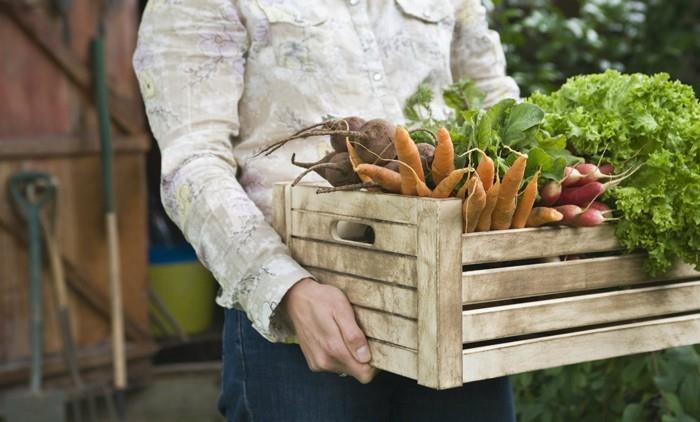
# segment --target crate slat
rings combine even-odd
[[[416,351],[378,341],[369,338],[368,341],[372,357],[371,361],[371,365],[377,368],[413,379],[417,379],[417,355]]]
[[[366,336],[372,338],[411,349],[416,350],[418,346],[417,334],[418,334],[417,322],[414,320],[374,310],[358,307],[354,307],[355,315],[360,326],[363,330]]]
[[[463,342],[466,343],[564,329],[571,327],[580,327],[677,313],[700,310],[700,280],[691,282],[570,297],[463,311]]]
[[[462,221],[462,204],[460,200],[435,201],[423,201],[418,202],[419,221],[418,232],[419,255],[417,259],[418,317],[418,336],[420,340],[418,352],[418,383],[425,386],[441,389],[454,387],[461,384],[461,305],[460,301],[461,273],[460,245]]]
[[[343,245],[336,245],[324,242],[295,238],[290,239],[292,255],[298,262],[305,266],[331,270],[337,272],[355,275],[410,287],[416,287],[416,258],[407,256],[375,251]]]
[[[512,299],[539,295],[633,285],[652,281],[642,268],[645,256],[638,254],[576,260],[499,268],[472,271],[463,273],[462,304]],[[682,264],[677,266],[668,273],[656,280],[687,278],[698,274],[690,266]]]
[[[320,194],[316,193],[318,186],[306,185],[294,186],[291,201],[291,209],[332,213],[340,215],[409,224],[417,224],[417,197],[412,197],[388,194],[359,191],[349,191]]]
[[[349,217],[336,214],[292,210],[292,227],[291,234],[295,237],[306,238],[353,246],[361,248],[411,255],[416,255],[416,227],[412,225],[390,223],[365,219]],[[339,221],[363,224],[373,227],[375,240],[372,244],[341,239],[335,230]]]
[[[415,289],[401,286],[382,283],[345,274],[340,274],[320,269],[309,267],[308,269],[320,282],[338,287],[345,293],[352,304],[367,308],[380,310],[410,318],[417,318],[417,297]]]
[[[621,248],[614,233],[615,229],[613,225],[605,224],[597,227],[585,228],[555,227],[529,228],[513,230],[504,230],[473,233],[462,235],[462,261],[464,265],[503,261],[505,256],[508,260],[515,260],[537,258],[596,252],[614,251]]]
[[[548,337],[543,337],[464,350],[463,355],[463,383],[571,364],[659,350],[684,345],[700,343],[700,313],[686,316],[675,317],[565,334]]]

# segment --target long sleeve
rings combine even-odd
[[[162,155],[161,194],[166,211],[195,249],[200,260],[212,273],[223,289],[216,301],[222,306],[243,309],[261,334],[272,341],[290,341],[292,334],[288,326],[274,316],[276,308],[289,288],[298,281],[311,275],[290,257],[285,246],[236,179],[237,167],[229,138],[239,133],[238,104],[244,89],[245,59],[248,37],[237,10],[229,0],[150,0],[143,16],[134,63],[149,121]]]
[[[505,57],[498,33],[489,29],[486,16],[486,11],[480,0],[462,0],[457,3],[454,36],[451,48],[451,69],[455,80],[466,76],[472,79],[480,90],[486,93],[485,105],[490,106],[504,98],[519,98],[519,89],[514,80],[506,75],[506,62]]]

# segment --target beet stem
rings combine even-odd
[[[380,188],[381,185],[374,183],[356,183],[358,184],[353,184],[335,187],[329,187],[321,188],[317,189],[316,194],[330,193],[340,191],[344,191],[357,190],[365,188],[369,189],[370,188]]]
[[[323,168],[332,169],[338,171],[342,170],[337,163],[320,163],[309,168],[304,171],[292,182],[291,186],[295,186],[309,173],[317,170]]]
[[[349,136],[359,140],[365,141],[369,140],[366,135],[358,131],[332,130],[327,130],[313,130],[293,135],[269,145],[257,153],[256,156],[263,155],[269,155],[286,144],[288,142],[297,139],[320,136],[331,135]]]

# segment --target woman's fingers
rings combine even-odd
[[[361,363],[369,363],[371,356],[367,340],[363,332],[358,325],[353,310],[346,298],[345,300],[339,302],[337,307],[334,312],[334,319],[339,329],[345,344],[357,361]]]

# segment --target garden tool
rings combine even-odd
[[[51,224],[45,213],[40,213],[40,222],[48,254],[57,305],[57,316],[61,332],[64,358],[67,369],[74,386],[74,390],[69,398],[73,420],[77,422],[83,422],[83,401],[87,401],[88,421],[97,421],[96,397],[87,389],[82,380],[76,353],[76,349],[71,327],[68,303],[68,295],[66,287],[64,268],[58,243],[55,236],[56,207],[54,202]],[[56,198],[58,189],[54,183]]]
[[[106,81],[103,42],[104,25],[101,17],[98,22],[98,28],[97,33],[90,44],[93,66],[94,87],[99,127],[103,183],[105,222],[107,235],[109,259],[109,272],[111,303],[111,319],[114,384],[117,414],[121,420],[126,420],[125,399],[125,392],[127,385],[127,375],[125,345],[124,322],[122,299],[120,265],[119,244],[113,180],[113,157],[110,121],[107,100],[107,86]]]
[[[30,391],[14,395],[6,401],[6,421],[11,422],[51,421],[61,422],[65,421],[65,393],[61,391],[52,391],[42,390],[43,340],[42,296],[42,270],[40,224],[40,209],[54,197],[55,189],[48,174],[36,171],[16,172],[9,180],[9,190],[18,209],[28,224],[28,235],[31,317],[31,348],[32,352],[30,378]]]

